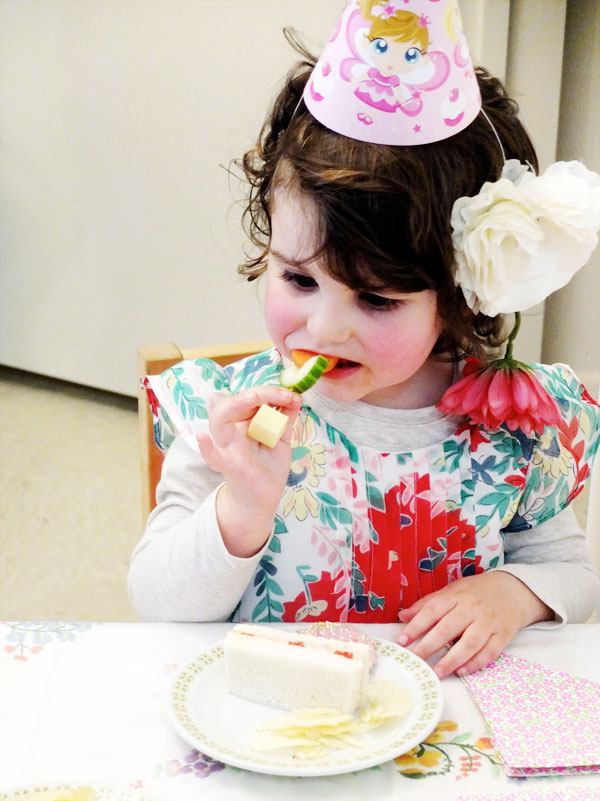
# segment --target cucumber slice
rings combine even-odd
[[[309,359],[300,367],[290,366],[283,369],[280,374],[280,382],[282,386],[296,392],[301,393],[312,387],[325,371],[329,365],[329,360],[324,356],[319,354]]]

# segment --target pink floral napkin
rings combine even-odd
[[[503,653],[495,662],[463,679],[473,699],[479,707],[489,726],[492,741],[508,775],[517,777],[521,776],[567,774],[600,771],[600,684]]]
[[[523,793],[519,791],[499,794],[492,794],[486,793],[473,796],[461,796],[457,801],[598,801],[599,793],[598,789],[574,787],[568,787],[557,789],[546,789]]]

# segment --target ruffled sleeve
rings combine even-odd
[[[273,349],[248,357],[224,368],[209,359],[188,360],[180,362],[159,375],[145,377],[144,383],[154,422],[154,438],[159,448],[165,453],[179,434],[193,450],[198,450],[196,435],[207,431],[210,411],[220,399],[253,386],[277,383],[282,366],[278,350]]]
[[[583,489],[590,475],[592,463],[600,442],[600,407],[587,391],[567,365],[534,365],[536,375],[545,388],[556,399],[563,420],[556,426],[548,426],[540,437],[527,437],[517,432],[526,465],[524,485],[516,513],[504,531],[509,532],[524,531],[553,517],[572,502]]]

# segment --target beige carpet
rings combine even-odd
[[[136,400],[0,367],[0,619],[120,621],[136,620],[126,593],[126,577],[131,552],[142,531]],[[581,526],[585,527],[586,494],[576,502]]]
[[[136,400],[0,367],[0,615],[1,619],[122,621],[136,619],[126,593],[126,577],[131,551],[142,532]]]

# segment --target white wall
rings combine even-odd
[[[185,346],[266,337],[255,293],[234,271],[242,256],[238,208],[232,208],[232,192],[223,167],[253,144],[268,101],[293,58],[280,30],[288,23],[303,31],[321,31],[323,45],[344,3],[319,0],[237,0],[216,3],[203,0],[2,0],[0,7],[0,120],[2,128],[1,179],[2,244],[0,361],[8,365],[129,394],[136,394],[135,356],[138,345],[169,341]]]
[[[581,159],[590,169],[600,172],[600,94],[600,3],[596,0],[572,0],[568,6],[557,154],[563,160]],[[594,394],[600,383],[600,248],[597,248],[588,263],[565,288],[551,296],[546,304],[543,344],[543,359],[548,362],[565,361],[573,365],[581,379]],[[600,567],[600,540],[596,547]],[[596,492],[600,492],[596,475]],[[596,508],[600,516],[600,502]]]
[[[234,271],[243,254],[239,207],[232,202],[240,190],[221,167],[252,145],[269,101],[295,56],[280,33],[283,25],[295,26],[318,53],[331,31],[346,0],[101,0],[0,0],[0,117],[1,135],[0,210],[2,218],[0,289],[0,361],[7,365],[132,395],[136,393],[135,354],[138,345],[172,341],[183,347],[265,337],[255,285],[247,285]],[[543,32],[561,31],[567,0],[462,0],[461,8],[474,59],[501,75],[518,95],[535,141],[542,144],[544,162],[554,158],[562,52]],[[537,359],[541,353],[543,314],[539,309],[527,319],[518,352],[522,358]],[[529,82],[532,68],[542,77],[543,91]],[[529,36],[532,12],[540,35]]]

